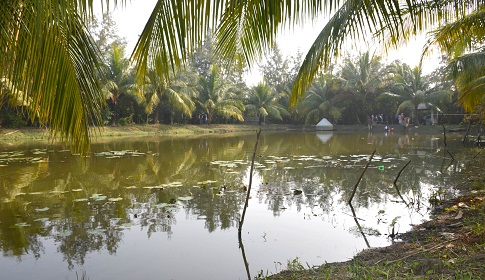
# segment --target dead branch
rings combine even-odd
[[[409,205],[404,199],[401,194],[397,185],[397,181],[399,178],[403,170],[410,164],[411,160],[409,160],[402,168],[398,173],[394,181],[393,180],[393,184],[399,196],[406,205],[408,208],[409,206]]]
[[[362,173],[354,186],[354,188],[351,195],[350,199],[348,201],[349,204],[351,204],[351,202],[356,192],[358,186],[364,174],[368,168],[369,165],[372,160],[373,157],[376,152],[376,150],[374,150],[369,159]]]
[[[248,202],[250,197],[250,193],[252,184],[252,180],[254,167],[254,160],[255,162],[256,153],[260,137],[261,131],[261,127],[258,132],[256,134],[256,141],[253,152],[251,163],[249,179],[249,184],[248,188],[244,207],[241,219],[239,222],[238,236],[240,237],[241,236],[242,224],[243,226],[246,210],[248,206]]]

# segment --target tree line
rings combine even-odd
[[[456,1],[427,0],[340,1],[335,0],[315,1],[202,1],[198,0],[158,1],[148,19],[129,60],[133,68],[113,63],[124,63],[123,49],[102,49],[87,27],[93,16],[93,2],[84,0],[0,0],[1,96],[3,105],[26,112],[30,121],[48,126],[53,135],[70,143],[73,151],[88,152],[91,133],[88,127],[106,122],[113,124],[128,121],[166,121],[155,117],[159,105],[175,106],[177,102],[167,102],[169,98],[191,97],[177,103],[184,108],[173,109],[174,119],[183,115],[178,111],[193,112],[204,110],[208,120],[216,122],[224,121],[223,116],[237,117],[252,114],[272,120],[301,123],[307,120],[306,108],[300,105],[315,85],[324,81],[326,94],[324,107],[328,105],[334,122],[359,123],[371,113],[385,114],[383,109],[393,108],[392,104],[378,111],[381,99],[410,95],[414,103],[411,113],[414,123],[419,123],[417,100],[438,92],[440,83],[421,81],[426,86],[413,92],[415,85],[407,84],[404,79],[422,78],[421,70],[396,63],[394,72],[379,76],[378,83],[370,78],[372,73],[365,73],[363,63],[370,63],[375,57],[363,54],[339,65],[335,63],[349,43],[377,41],[386,51],[409,42],[417,35],[426,33],[428,41],[423,48],[423,55],[434,49],[447,57],[447,69],[439,73],[451,77],[449,90],[456,91],[458,104],[467,112],[477,113],[483,119],[484,54],[483,49],[483,16],[485,4],[484,0]],[[231,79],[231,75],[237,72],[231,65],[251,65],[262,59],[264,54],[273,47],[278,33],[283,27],[294,26],[306,20],[312,20],[323,14],[329,17],[309,50],[298,65],[295,77],[286,72],[274,72],[290,83],[274,84],[268,74],[261,88],[268,86],[277,93],[261,96],[278,96],[277,101],[270,104],[283,106],[268,108],[257,105],[258,111],[248,109],[250,95],[254,88],[241,85]],[[212,32],[215,44],[212,54],[217,61],[190,69],[196,53]],[[139,104],[146,103],[144,114],[138,112],[132,105],[132,119],[123,112],[125,97],[138,90]],[[212,85],[221,96],[228,95],[215,101],[203,87]],[[126,0],[105,0],[100,2],[108,11],[110,5],[124,5]],[[362,70],[361,80],[345,75]],[[200,75],[202,69],[210,69],[209,75]],[[150,80],[150,72],[155,72],[157,76]],[[184,74],[191,84],[182,82]],[[150,89],[157,93],[145,97]],[[408,100],[399,99],[397,107]],[[189,75],[193,73],[199,75],[195,80]],[[106,71],[111,67],[120,73]],[[235,84],[239,92],[231,89]],[[387,81],[394,79],[394,86]],[[360,112],[348,108],[358,108]],[[206,79],[206,84],[199,77]]]
[[[168,81],[159,75],[155,69],[148,69],[142,82],[135,80],[136,70],[130,63],[126,53],[126,40],[116,35],[116,26],[110,14],[104,14],[102,20],[94,20],[89,26],[104,59],[103,73],[100,77],[102,93],[107,103],[101,114],[104,125],[151,124],[189,124],[242,123],[248,118],[257,118],[258,122],[314,125],[324,118],[335,124],[349,125],[364,124],[371,115],[380,116],[380,122],[396,123],[395,115],[402,112],[411,117],[414,124],[425,124],[424,116],[430,112],[420,113],[417,107],[423,104],[429,109],[445,114],[459,114],[463,112],[457,105],[457,95],[453,88],[453,81],[445,79],[447,70],[442,66],[429,75],[423,75],[420,66],[413,67],[400,61],[384,64],[381,58],[368,52],[346,58],[329,71],[320,73],[302,99],[292,106],[289,102],[294,81],[302,61],[302,54],[297,52],[294,57],[285,57],[275,44],[265,61],[259,65],[263,78],[257,85],[250,86],[245,83],[244,76],[247,65],[237,66],[224,61],[214,55],[214,38],[209,34],[200,48],[193,53],[187,66],[173,74]],[[0,122],[3,127],[19,127],[28,124],[28,116],[23,115],[22,101],[12,107],[7,106],[8,96],[4,96]],[[457,123],[461,118],[447,120]],[[29,125],[42,125],[37,121]]]

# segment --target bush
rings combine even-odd
[[[0,126],[1,126],[5,128],[19,128],[27,125],[27,121],[22,118],[22,116],[18,113],[8,109],[4,108],[0,111]]]

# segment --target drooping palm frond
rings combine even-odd
[[[372,34],[382,28],[387,28],[391,37],[398,37],[402,32],[402,12],[401,2],[393,0],[369,1],[356,1],[345,1],[329,20],[315,40],[307,54],[299,70],[292,92],[291,103],[296,104],[297,100],[304,94],[307,88],[311,85],[314,78],[320,70],[329,66],[332,58],[341,54],[341,50],[346,40],[351,39],[357,40],[365,39],[367,34]],[[412,5],[414,1],[409,0],[406,5]]]
[[[11,82],[12,86],[10,90],[19,95],[24,95],[22,99],[32,99],[32,104],[29,108],[31,118],[38,117],[41,123],[47,123],[53,135],[59,137],[61,141],[69,142],[73,152],[87,152],[89,148],[89,125],[101,123],[100,114],[104,101],[100,92],[99,75],[102,71],[99,51],[87,30],[84,24],[80,9],[87,9],[89,3],[81,1],[64,1],[58,0],[40,1],[28,0],[22,1],[0,0],[0,8],[2,13],[0,31],[0,47],[2,51],[0,58],[1,71],[0,75]]]
[[[148,68],[153,68],[161,75],[168,79],[171,72],[174,73],[187,59],[187,55],[193,52],[203,39],[210,27],[214,27],[223,10],[224,1],[213,1],[191,0],[180,1],[178,0],[159,0],[155,6],[149,18],[133,52],[131,58],[135,61],[138,77],[144,77]]]
[[[450,63],[449,67],[455,79],[455,85],[459,94],[458,98],[459,103],[463,105],[464,109],[469,112],[473,111],[477,105],[484,102],[485,96],[485,66],[485,52],[477,52],[458,57]]]
[[[426,53],[432,46],[438,46],[443,51],[448,54],[449,57],[456,57],[462,55],[466,52],[473,51],[476,43],[481,41],[485,34],[485,6],[479,6],[477,9],[472,11],[468,14],[449,23],[439,27],[428,34],[429,39],[424,47],[423,53]]]

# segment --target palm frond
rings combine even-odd
[[[459,94],[459,101],[467,111],[472,111],[478,103],[479,104],[485,95],[484,87],[485,79],[485,69],[483,66],[485,62],[485,52],[478,52],[461,56],[452,61],[448,66],[455,79],[455,85]]]
[[[345,1],[330,19],[317,37],[307,54],[297,75],[292,91],[292,95],[290,101],[291,104],[296,104],[298,99],[304,94],[321,68],[327,68],[330,64],[332,58],[341,54],[340,51],[346,39],[361,39],[365,38],[365,34],[374,32],[382,28],[387,27],[392,36],[397,36],[401,30],[401,22],[402,24],[400,1],[394,0],[382,0],[380,1]],[[415,1],[408,0],[408,5]]]
[[[102,71],[99,51],[83,23],[83,18],[78,9],[82,1],[62,1],[58,0],[42,1],[13,1],[1,0],[0,4],[2,11],[6,13],[7,17],[2,19],[0,47],[4,52],[0,55],[1,75],[12,83],[12,90],[17,94],[25,95],[22,99],[31,98],[33,104],[29,115],[33,118],[38,116],[42,123],[48,123],[53,135],[63,141],[70,143],[72,151],[76,153],[81,152],[86,153],[89,149],[89,124],[101,124],[100,114],[104,101],[98,80],[99,75]]]

